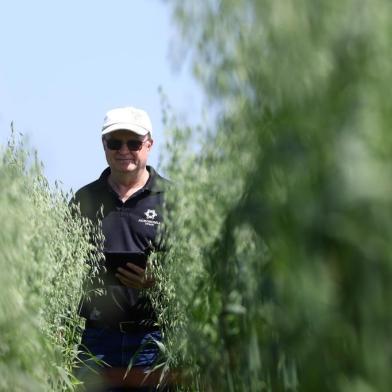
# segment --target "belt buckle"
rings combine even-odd
[[[123,325],[133,325],[134,327],[135,323],[134,321],[125,321],[123,322],[119,322],[119,328],[122,333],[126,333],[128,332],[123,329]]]

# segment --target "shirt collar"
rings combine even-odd
[[[146,167],[150,175],[146,183],[142,189],[144,189],[154,193],[160,193],[164,191],[164,184],[165,180],[157,173],[153,167],[147,165]],[[110,167],[107,167],[101,174],[99,178],[98,183],[100,187],[108,187],[108,183],[107,179],[111,172]]]

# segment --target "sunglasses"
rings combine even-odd
[[[123,144],[127,145],[128,150],[133,151],[139,151],[142,147],[142,146],[145,142],[146,141],[134,140],[129,140],[125,142],[121,140],[111,138],[106,140],[106,145],[108,149],[113,150],[120,150]]]

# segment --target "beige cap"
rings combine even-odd
[[[151,121],[147,113],[143,110],[132,107],[122,107],[113,109],[107,112],[104,121],[102,129],[102,135],[104,135],[114,131],[121,130],[127,130],[135,133],[139,135],[143,136],[149,133],[152,134],[152,126]]]

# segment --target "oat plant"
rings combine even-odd
[[[392,357],[390,346],[392,319],[390,304],[392,300],[391,191],[392,155],[390,86],[392,82],[390,54],[392,45],[391,4],[388,0],[305,0],[293,1],[223,0],[189,1],[169,0],[181,36],[180,55],[187,51],[193,63],[196,76],[205,90],[211,112],[217,119],[198,129],[190,128],[176,120],[172,110],[164,105],[166,127],[172,132],[164,153],[164,169],[174,183],[167,200],[167,253],[158,264],[159,283],[153,298],[164,331],[168,360],[172,367],[182,369],[185,379],[181,390],[208,391],[327,391],[389,392],[392,382],[390,368]]]
[[[99,232],[68,207],[69,195],[63,193],[58,187],[51,188],[43,174],[42,167],[34,153],[13,133],[7,145],[1,148],[0,175],[0,319],[0,391],[72,391],[78,382],[72,375],[72,369],[76,363],[76,354],[82,321],[78,316],[78,308],[85,280],[96,272],[99,255],[98,249],[92,245],[90,239],[95,236],[99,242]],[[93,261],[87,265],[86,260]]]

